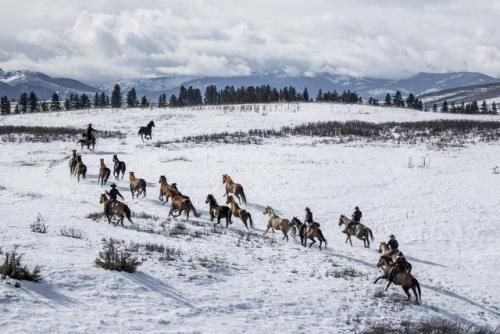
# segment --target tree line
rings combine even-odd
[[[156,106],[160,108],[171,107],[180,107],[204,105],[218,105],[258,103],[297,102],[327,102],[353,104],[363,104],[363,99],[357,93],[349,90],[339,93],[335,90],[323,92],[321,88],[313,101],[306,86],[301,92],[294,87],[290,86],[279,89],[267,85],[234,87],[235,86],[225,86],[222,90],[213,84],[206,87],[203,96],[200,88],[181,86],[177,95],[173,93],[168,99],[166,94],[160,94]],[[115,84],[110,96],[103,92],[97,93],[92,97],[86,94],[69,94],[63,101],[58,93],[53,93],[50,100],[42,100],[38,98],[35,92],[22,93],[16,101],[13,112],[17,113],[104,108],[147,108],[153,105],[146,96],[139,97],[134,87],[124,94],[119,84]],[[430,109],[417,97],[411,93],[405,98],[400,91],[396,91],[392,96],[389,92],[381,103],[377,98],[370,97],[367,102],[369,105],[408,108],[427,111]],[[480,113],[497,114],[497,108],[495,102],[489,107],[485,101],[479,106],[477,102],[456,104],[445,101],[441,106],[433,104],[431,110],[436,112],[467,113]],[[11,114],[13,101],[4,95],[0,100],[0,108],[1,114]]]

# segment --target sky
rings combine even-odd
[[[320,73],[389,78],[403,78],[419,72],[475,71],[500,77],[500,20],[500,1],[496,0],[282,0],[89,0],[82,1],[61,0],[2,0],[0,6],[0,68],[7,70],[30,69],[56,76],[71,77],[94,83],[130,78],[178,75],[203,76],[229,76],[268,72],[283,72],[290,75],[314,75]]]

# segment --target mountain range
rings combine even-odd
[[[366,98],[371,97],[382,98],[388,93],[393,93],[398,89],[405,95],[411,93],[426,96],[445,90],[452,90],[459,87],[483,85],[500,84],[500,79],[474,72],[430,73],[419,73],[410,77],[398,80],[390,79],[367,78],[329,74],[320,74],[313,76],[290,76],[280,73],[253,74],[246,76],[220,77],[207,77],[185,76],[127,79],[92,86],[77,80],[65,78],[54,78],[39,72],[22,70],[18,71],[7,72],[0,69],[0,95],[6,95],[12,98],[18,98],[21,93],[35,91],[41,98],[49,98],[53,92],[57,92],[64,97],[70,93],[87,94],[103,91],[109,94],[115,83],[119,83],[124,93],[133,87],[137,90],[138,97],[144,95],[155,102],[160,94],[177,94],[181,85],[199,88],[203,91],[206,86],[215,85],[220,89],[226,86],[270,85],[272,87],[281,88],[287,86],[293,86],[300,91],[308,87],[310,96],[315,97],[319,89],[341,92],[345,90],[355,91],[361,96]]]

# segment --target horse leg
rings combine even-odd
[[[375,285],[379,280],[384,278],[384,276],[379,276],[374,282]]]
[[[407,297],[407,301],[409,301],[411,297],[411,294],[409,292],[409,288],[404,286],[402,286],[403,289],[408,298]]]
[[[314,243],[316,243],[315,239],[314,238],[310,238],[312,241],[310,245],[309,246],[310,249]]]
[[[391,284],[392,284],[392,280],[389,279],[388,281],[389,281],[386,287],[385,291],[387,291]]]
[[[270,227],[268,224],[266,231],[265,230],[264,235],[266,235],[270,228]]]

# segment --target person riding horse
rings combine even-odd
[[[362,217],[362,213],[359,208],[360,207],[356,206],[352,215],[352,217],[351,221],[347,224],[345,229],[344,229],[343,233],[347,233],[347,232],[350,228],[356,226],[354,225],[359,224]]]
[[[398,243],[394,235],[392,233],[389,237],[389,242],[388,240],[387,244],[391,250],[392,251],[398,251],[399,244]]]
[[[91,123],[89,123],[87,128],[86,133],[84,136],[85,137],[89,140],[93,137],[95,132],[97,132],[97,130],[93,128]]]
[[[307,227],[309,228],[313,226],[313,225],[318,227],[321,225],[313,220],[313,216],[312,212],[309,207],[306,207],[305,210],[306,214],[305,215],[304,222],[305,222]]]
[[[110,198],[111,200],[107,207],[105,209],[106,213],[109,213],[109,209],[118,201],[117,199],[118,195],[123,201],[124,199],[124,198],[116,187],[117,187],[115,183],[114,183],[110,185],[111,189],[109,192],[107,190],[106,193]]]

